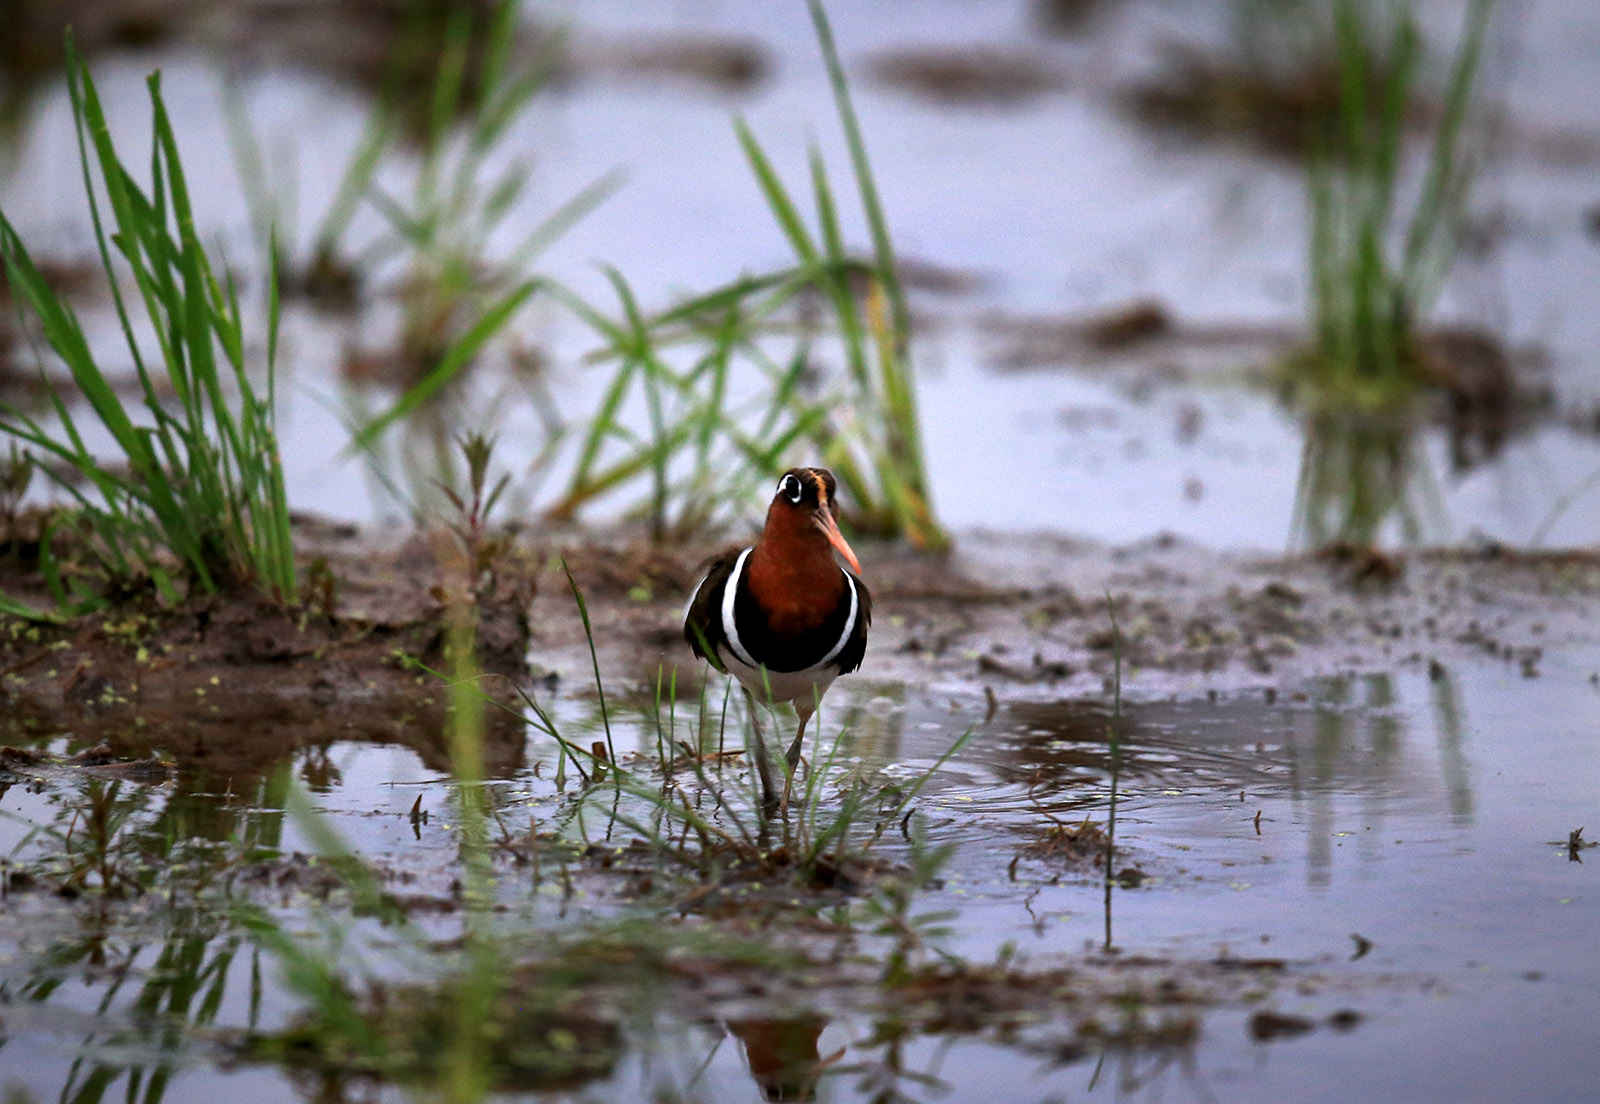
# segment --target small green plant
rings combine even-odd
[[[0,457],[0,550],[15,544],[19,540],[18,521],[23,501],[32,482],[36,467],[31,452],[17,450],[16,441],[11,441],[7,455]]]
[[[1471,0],[1420,182],[1413,187],[1405,172],[1407,113],[1426,60],[1421,36],[1407,5],[1397,0],[1335,0],[1333,10],[1340,92],[1338,120],[1316,144],[1310,164],[1309,185],[1313,344],[1290,364],[1293,380],[1306,384],[1310,400],[1339,407],[1390,408],[1407,400],[1426,379],[1420,336],[1454,258],[1456,234],[1476,165],[1463,137],[1475,99],[1475,79],[1494,0]]]
[[[613,173],[590,184],[524,233],[508,250],[498,250],[490,245],[516,213],[532,175],[527,164],[517,159],[491,173],[493,163],[553,68],[548,52],[529,61],[518,62],[519,0],[498,0],[485,42],[475,97],[466,96],[466,80],[474,43],[471,13],[465,8],[453,10],[431,88],[430,106],[410,196],[388,194],[365,172],[364,196],[383,218],[388,234],[374,261],[398,258],[406,269],[399,283],[403,322],[397,346],[406,392],[394,406],[362,428],[355,444],[365,450],[392,424],[427,402],[471,364],[544,284],[528,272],[538,254],[614,192],[622,179]],[[396,125],[379,131],[398,134]]]
[[[849,884],[888,829],[898,826],[904,832],[915,801],[932,777],[972,738],[977,728],[969,728],[931,765],[910,779],[885,783],[866,776],[849,760],[849,730],[839,731],[831,742],[818,741],[816,761],[791,770],[784,789],[791,797],[775,817],[756,788],[757,769],[749,763],[743,790],[726,778],[721,717],[714,720],[704,684],[685,739],[679,736],[676,670],[667,682],[659,671],[654,694],[643,720],[656,734],[660,786],[649,784],[638,771],[616,770],[613,788],[637,800],[645,815],[637,815],[599,794],[590,794],[597,811],[608,821],[632,829],[657,854],[713,883],[730,870],[791,871],[802,884]],[[537,712],[547,731],[564,748],[571,748],[542,711]],[[597,659],[594,672],[604,714],[604,693]],[[746,759],[761,745],[746,736]],[[607,719],[607,745],[611,763],[616,762]],[[574,584],[574,593],[582,608],[582,596]],[[585,611],[585,629],[594,643]],[[752,729],[758,718],[746,717]]]
[[[881,979],[885,986],[901,985],[910,980],[914,962],[921,952],[931,951],[948,961],[958,961],[939,947],[939,940],[950,933],[946,925],[956,914],[947,909],[918,913],[912,911],[919,893],[933,883],[955,849],[951,843],[936,847],[928,843],[919,825],[916,830],[907,834],[911,844],[910,860],[907,869],[889,878],[865,903],[865,912],[874,925],[874,933],[889,938],[892,946],[883,963]]]
[[[86,189],[100,255],[138,381],[143,410],[128,407],[108,378],[72,309],[58,297],[34,263],[13,224],[0,213],[0,255],[14,296],[36,316],[42,333],[120,455],[121,466],[93,454],[67,400],[46,378],[55,425],[45,426],[11,404],[0,402],[0,430],[56,464],[41,468],[75,504],[85,547],[114,586],[128,587],[148,578],[169,602],[180,597],[175,574],[208,592],[251,583],[281,602],[293,602],[296,590],[290,526],[274,420],[274,377],[278,314],[275,274],[268,274],[265,391],[258,390],[249,372],[249,342],[238,293],[231,280],[218,278],[198,235],[173,127],[161,95],[159,73],[147,82],[155,116],[150,188],[142,188],[116,152],[92,77],[68,40],[68,77]],[[121,289],[112,247],[136,285],[148,332],[143,340]],[[95,193],[95,169],[110,209],[109,227]],[[149,362],[147,340],[158,345],[159,362]],[[94,600],[80,583],[70,598]]]
[[[1108,591],[1106,599],[1113,640],[1113,674],[1112,678],[1113,712],[1106,731],[1111,760],[1111,771],[1107,823],[1105,834],[1103,903],[1104,917],[1104,950],[1109,954],[1113,949],[1113,916],[1112,905],[1114,874],[1116,817],[1120,778],[1122,721],[1122,662],[1123,642],[1114,602]]]
[[[490,486],[489,477],[494,441],[473,431],[458,439],[459,450],[467,466],[467,489],[465,495],[446,485],[440,487],[456,513],[447,524],[459,542],[471,593],[478,602],[493,597],[498,587],[500,566],[510,548],[509,534],[492,532],[490,518],[509,483],[510,474],[504,473]]]
[[[141,896],[157,868],[141,850],[132,825],[146,810],[147,800],[137,792],[125,796],[119,783],[89,778],[77,800],[64,807],[65,827],[33,823],[14,849],[13,856],[34,846],[36,841],[47,841],[55,845],[28,864],[33,875],[51,879],[65,895],[93,892],[110,899]],[[21,819],[6,811],[7,818]]]
[[[772,273],[741,278],[653,315],[643,315],[622,277],[611,275],[624,311],[620,322],[564,295],[604,340],[597,357],[619,365],[604,402],[588,430],[568,490],[554,509],[563,516],[638,476],[649,479],[648,513],[657,536],[704,522],[749,484],[727,474],[736,470],[756,483],[780,472],[800,450],[831,468],[848,491],[850,521],[859,530],[941,548],[948,540],[934,517],[922,449],[910,348],[910,317],[876,183],[827,17],[819,0],[808,0],[849,153],[856,194],[872,238],[869,258],[855,257],[844,244],[837,195],[816,146],[808,159],[816,227],[808,227],[799,204],[747,124],[736,122],[737,136],[770,212],[795,254],[795,264]],[[623,426],[618,416],[636,381],[647,409],[649,437],[641,437]],[[831,387],[814,387],[819,348],[835,348],[845,368]],[[792,321],[818,299],[830,313],[825,329]],[[783,334],[796,338],[790,355],[774,357],[769,346]],[[674,368],[673,350],[690,347],[686,367]],[[739,364],[756,368],[753,381],[733,370]],[[604,445],[623,442],[622,454],[604,455]],[[755,392],[748,405],[729,397]]]

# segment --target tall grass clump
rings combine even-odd
[[[795,256],[792,265],[735,280],[655,314],[642,313],[620,279],[613,279],[625,308],[620,322],[588,307],[578,310],[603,339],[598,358],[618,366],[607,396],[584,441],[578,463],[556,512],[564,514],[638,476],[648,479],[652,519],[665,519],[667,502],[704,500],[713,470],[724,471],[713,445],[760,482],[802,457],[830,467],[848,491],[850,521],[857,530],[937,548],[948,542],[934,515],[922,446],[911,352],[910,316],[882,203],[831,29],[820,0],[808,1],[849,155],[851,181],[872,244],[865,258],[846,249],[840,198],[818,147],[810,149],[808,180],[799,188],[786,183],[752,130],[740,119],[735,125],[738,140],[770,213]],[[620,424],[617,413],[635,387],[649,409],[650,437],[641,438]],[[843,370],[824,387],[811,382],[823,348],[839,356]],[[749,408],[740,409],[726,399],[732,393],[756,395]],[[821,325],[807,322],[818,302],[824,307]],[[787,353],[773,349],[783,335],[794,339]],[[800,196],[810,193],[810,224]]]
[[[532,177],[528,164],[517,158],[495,170],[493,158],[505,149],[510,129],[522,118],[554,66],[552,57],[517,58],[520,0],[503,0],[495,6],[482,57],[477,100],[467,100],[468,67],[473,45],[470,11],[462,7],[452,11],[434,78],[418,164],[409,197],[394,196],[373,181],[366,197],[387,223],[387,248],[405,259],[400,301],[404,312],[400,348],[420,378],[453,376],[452,357],[471,356],[484,337],[496,332],[539,285],[525,275],[533,257],[614,190],[618,180],[606,176],[527,229],[510,248],[496,257],[490,243],[516,210]]]
[[[827,413],[825,407],[802,397],[807,361],[798,354],[782,365],[770,359],[757,339],[755,320],[743,286],[700,298],[660,314],[646,317],[625,278],[613,268],[607,270],[621,306],[621,318],[611,317],[563,289],[553,290],[603,341],[600,357],[615,365],[599,406],[583,431],[569,485],[549,512],[557,519],[570,518],[584,503],[641,479],[648,486],[639,511],[656,543],[682,539],[721,525],[770,477],[786,468],[786,457],[818,432]],[[738,394],[737,368],[754,364],[760,373],[748,394]],[[644,405],[644,432],[633,429],[623,412],[630,400]]]
[[[847,368],[845,393],[831,407],[851,420],[827,418],[812,436],[825,462],[849,490],[856,507],[858,527],[925,546],[942,546],[948,540],[934,518],[921,439],[912,362],[910,314],[883,208],[830,25],[820,0],[807,0],[849,152],[856,193],[871,235],[871,256],[865,263],[854,260],[846,251],[838,215],[839,206],[820,153],[813,145],[810,156],[810,182],[817,224],[814,231],[807,230],[793,194],[784,185],[750,129],[740,122],[739,138],[769,207],[795,253],[794,289],[820,291],[830,307]]]
[[[14,297],[36,317],[45,340],[67,371],[118,459],[96,456],[64,390],[45,377],[54,424],[43,424],[11,404],[0,402],[0,430],[34,450],[43,470],[75,505],[82,543],[114,589],[150,580],[166,601],[178,600],[180,581],[209,592],[250,583],[282,603],[294,600],[296,585],[289,517],[274,419],[274,378],[279,316],[275,272],[269,272],[266,307],[264,388],[258,388],[249,371],[252,349],[237,289],[226,272],[219,278],[199,238],[173,126],[162,99],[159,73],[147,80],[154,117],[149,189],[141,186],[115,149],[94,81],[68,39],[68,79],[84,179],[96,240],[126,347],[137,374],[136,402],[125,402],[73,311],[49,286],[12,223],[0,212],[0,253]],[[45,564],[59,601],[93,599],[81,580],[60,578],[47,551]],[[137,294],[124,295],[120,279],[131,276]]]
[[[1406,541],[1421,540],[1441,526],[1442,510],[1415,433],[1416,405],[1425,388],[1438,381],[1437,354],[1429,351],[1426,326],[1454,260],[1457,235],[1478,161],[1468,130],[1476,105],[1475,84],[1494,0],[1469,0],[1428,147],[1418,155],[1404,141],[1428,58],[1419,30],[1403,0],[1334,0],[1331,11],[1339,91],[1335,119],[1314,132],[1309,167],[1311,344],[1287,364],[1288,392],[1305,413],[1305,433],[1294,518],[1294,538],[1315,547],[1330,544],[1373,548],[1392,524]]]
[[[522,0],[494,0],[476,14],[465,5],[446,12],[437,52],[400,51],[391,61],[397,72],[414,73],[422,57],[432,65],[424,97],[408,86],[391,88],[376,108],[318,236],[312,275],[348,231],[357,208],[377,213],[381,229],[360,258],[361,270],[393,272],[399,320],[392,347],[359,351],[346,364],[353,377],[371,376],[401,388],[398,397],[373,405],[359,388],[349,388],[344,398],[354,444],[375,481],[421,525],[444,507],[433,489],[458,478],[453,426],[465,421],[493,425],[507,389],[526,380],[546,430],[546,445],[529,470],[541,470],[565,435],[538,371],[539,359],[508,347],[507,332],[524,309],[548,289],[548,281],[533,271],[537,256],[620,187],[620,173],[605,174],[536,219],[527,217],[531,164],[509,153],[537,95],[556,68],[561,42],[530,42],[522,25]],[[463,399],[456,382],[498,348],[515,372],[496,398]],[[380,169],[402,168],[406,186],[392,189]],[[415,104],[420,97],[426,109],[417,123]]]
[[[471,14],[465,7],[452,12],[431,87],[425,126],[409,195],[392,194],[375,177],[377,158],[363,146],[352,166],[353,184],[382,218],[386,230],[371,260],[378,265],[397,259],[405,269],[398,285],[402,318],[397,350],[407,391],[393,407],[361,428],[356,444],[367,449],[386,429],[424,404],[469,366],[543,285],[529,270],[538,254],[615,191],[621,179],[614,173],[593,182],[526,229],[505,249],[495,244],[518,213],[532,176],[528,163],[518,158],[496,167],[512,133],[555,67],[551,49],[527,59],[519,53],[520,0],[499,0],[483,42],[473,97],[468,95],[469,66],[475,47]],[[392,139],[402,133],[399,102],[380,106],[372,131]]]
[[[1404,0],[1332,0],[1339,92],[1337,118],[1315,137],[1309,170],[1310,241],[1308,250],[1314,344],[1292,364],[1294,379],[1308,385],[1312,399],[1342,407],[1382,408],[1404,400],[1426,380],[1420,336],[1454,261],[1457,233],[1477,164],[1464,134],[1475,102],[1475,82],[1494,0],[1470,0],[1419,180],[1409,179],[1405,137],[1407,117],[1427,60],[1421,35]]]

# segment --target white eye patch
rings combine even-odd
[[[803,494],[803,490],[800,480],[791,473],[783,477],[777,488],[777,493],[795,504],[799,504]]]

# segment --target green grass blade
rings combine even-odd
[[[458,374],[506,324],[522,306],[543,284],[539,279],[530,279],[522,283],[492,304],[443,356],[437,365],[403,395],[399,401],[387,411],[363,427],[350,447],[357,450],[366,449],[391,426],[423,405]]]
[[[814,268],[819,262],[819,252],[806,227],[796,206],[768,158],[743,119],[735,119],[735,127],[738,138],[768,206],[803,265]]]

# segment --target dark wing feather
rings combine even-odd
[[[693,594],[686,615],[684,626],[684,637],[695,655],[706,660],[721,673],[727,672],[717,652],[727,644],[722,622],[721,611],[724,589],[742,549],[735,549],[722,554],[712,561]]]
[[[841,674],[853,672],[860,667],[864,659],[868,633],[871,622],[872,608],[870,592],[863,581],[852,573],[847,572],[854,583],[857,591],[859,607],[856,623],[849,639],[836,658]]]

